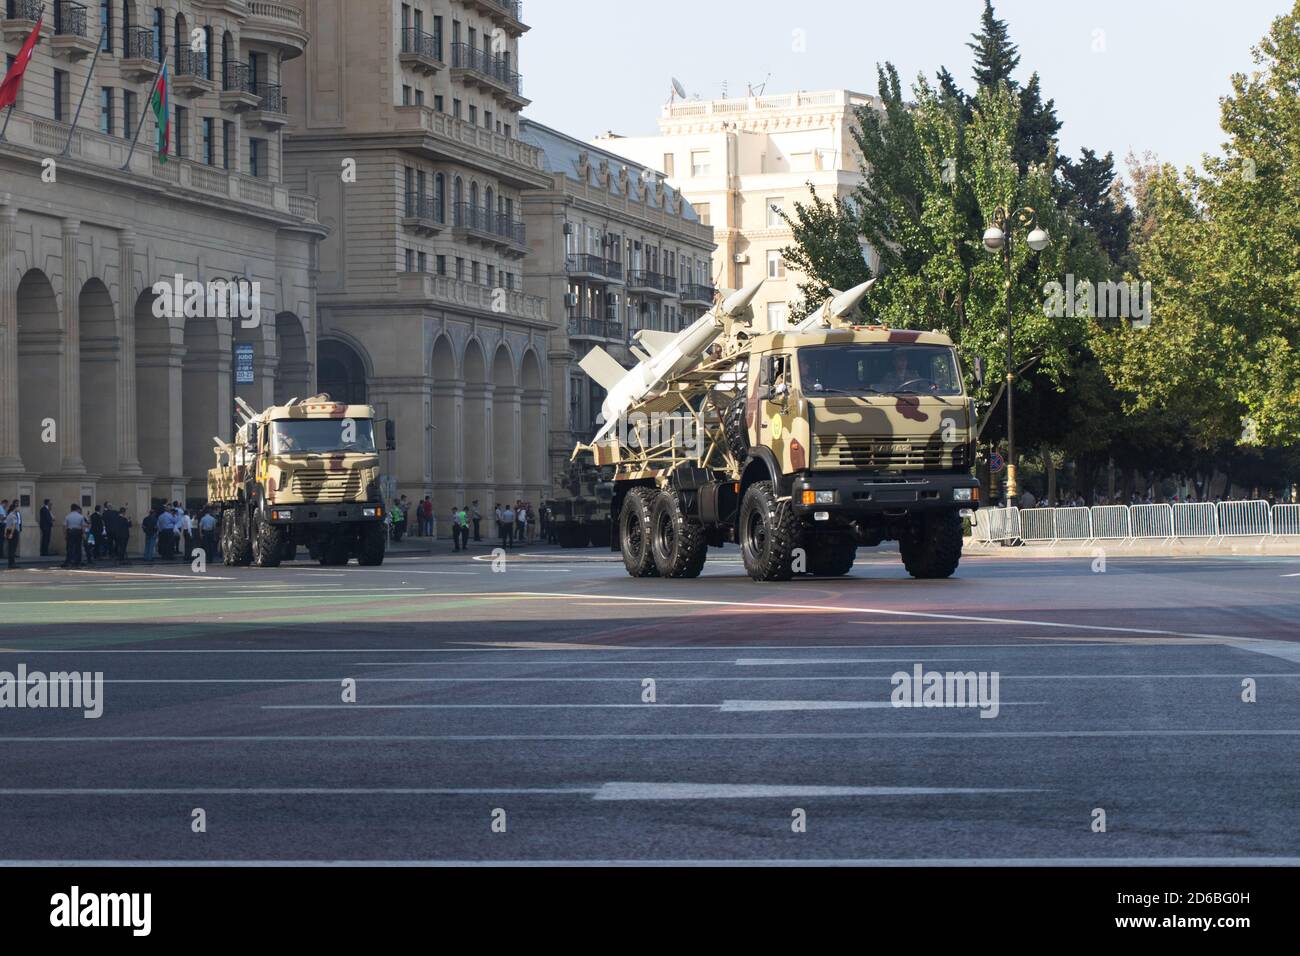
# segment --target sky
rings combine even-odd
[[[681,80],[691,99],[745,96],[750,83],[769,94],[836,88],[877,93],[876,64],[891,61],[907,86],[922,71],[931,79],[942,64],[971,92],[972,52],[964,45],[978,28],[984,0],[664,0],[645,4],[627,0],[524,0],[524,19],[532,28],[522,40],[521,61],[528,117],[584,140],[609,130],[625,135],[654,135],[660,110],[669,98],[672,76]],[[1082,146],[1114,154],[1120,170],[1129,151],[1153,153],[1176,166],[1199,165],[1203,154],[1220,152],[1219,99],[1230,92],[1230,75],[1255,69],[1250,50],[1267,32],[1272,20],[1289,9],[1291,0],[995,0],[995,15],[1006,22],[1022,57],[1016,78],[1023,83],[1037,69],[1045,96],[1054,100],[1063,126],[1059,136],[1062,152],[1075,157]]]

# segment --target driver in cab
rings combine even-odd
[[[892,356],[892,365],[890,370],[875,387],[882,392],[894,392],[906,387],[910,389],[919,386],[927,386],[931,383],[926,379],[919,378],[912,368],[907,354],[901,350],[895,350]]]

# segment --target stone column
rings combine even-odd
[[[431,479],[427,473],[429,464],[424,455],[426,426],[424,397],[428,394],[430,383],[426,378],[418,377],[388,377],[371,379],[367,384],[369,404],[375,407],[377,416],[390,418],[394,423],[397,449],[391,452],[384,450],[384,425],[377,423],[375,429],[376,444],[379,449],[382,476],[393,478],[396,483],[395,496],[405,494],[412,500],[421,499]],[[391,499],[384,503],[391,506]]]
[[[62,225],[62,288],[63,310],[62,378],[58,427],[62,452],[61,471],[66,474],[78,474],[86,472],[81,454],[80,389],[80,341],[78,266],[78,248],[80,221],[72,219],[64,219]]]
[[[493,436],[493,472],[496,486],[510,496],[512,501],[522,494],[522,473],[521,388],[517,386],[494,386],[492,402],[493,414],[495,418]]]
[[[17,207],[4,201],[0,206],[0,474],[20,474],[24,470],[20,455],[19,426],[18,365],[17,266],[16,229]],[[0,195],[0,200],[8,200],[8,194]]]
[[[546,392],[540,389],[523,391],[521,405],[521,423],[522,433],[520,474],[522,483],[526,489],[526,495],[545,497],[548,493],[546,478],[546,439],[547,433]]]
[[[135,317],[134,265],[136,235],[133,229],[125,228],[119,231],[119,311],[120,346],[118,368],[118,472],[123,476],[142,474],[138,450],[138,409],[136,388]]]
[[[461,426],[462,434],[464,496],[472,500],[477,498],[481,505],[489,509],[496,498],[493,475],[492,386],[485,383],[468,383],[463,388],[463,401],[464,413]]]
[[[213,438],[218,436],[229,442],[233,436],[233,414],[231,337],[228,320],[217,320],[218,328],[215,334],[204,335],[200,341],[186,346],[182,377],[182,468],[187,480],[187,497],[206,497],[207,472],[214,465]]]
[[[435,383],[431,391],[431,461],[433,500],[436,514],[440,517],[466,498],[465,424],[466,404],[464,383],[459,381]],[[440,534],[450,528],[445,522],[439,525]]]

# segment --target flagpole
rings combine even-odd
[[[169,56],[169,51],[164,43],[161,63],[158,71],[154,78],[148,98],[141,111],[141,118],[131,144],[126,160],[122,166],[122,170],[128,170],[140,134],[149,112],[149,105],[152,101],[165,66]]]
[[[23,64],[23,73],[29,63],[35,46],[39,43],[41,30],[43,26],[44,9],[42,5],[42,11],[38,18],[34,32],[35,40],[31,51],[27,51],[24,44],[24,51],[28,52],[27,60]],[[3,125],[0,129],[0,142],[5,141],[5,135],[12,115],[16,107],[17,93],[15,89],[15,100],[10,105]],[[5,79],[9,80],[8,70],[5,75]],[[17,60],[14,65],[17,66]]]
[[[107,28],[106,26],[101,29],[101,33],[88,73],[81,97],[64,147],[61,154],[64,156],[68,155],[79,121],[79,117],[83,107],[85,99],[94,76],[94,71],[99,54],[102,50],[105,32]]]
[[[5,141],[5,136],[10,119],[15,108],[16,104],[11,104],[8,109],[3,126],[0,129],[0,142]]]

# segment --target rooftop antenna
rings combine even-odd
[[[760,97],[764,94],[767,83],[771,75],[770,71],[766,74],[762,83],[756,87],[752,84],[748,84],[748,93],[749,97]]]

